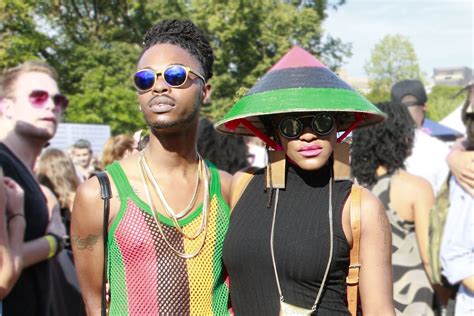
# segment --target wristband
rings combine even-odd
[[[20,213],[15,213],[17,214],[14,214],[8,217],[7,222],[8,225],[12,219],[16,217],[20,216],[24,218],[25,218],[24,214]]]
[[[42,238],[44,238],[48,241],[49,247],[48,259],[49,259],[55,256],[57,252],[58,244],[55,237],[51,235],[47,235]]]

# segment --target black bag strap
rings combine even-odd
[[[104,259],[103,271],[102,282],[102,287],[101,310],[101,316],[107,316],[107,310],[106,297],[107,293],[106,288],[107,276],[108,244],[108,230],[109,212],[110,208],[109,201],[112,196],[110,182],[106,172],[102,171],[95,173],[99,181],[101,192],[101,197],[104,201],[104,208],[103,231]]]

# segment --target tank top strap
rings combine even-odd
[[[379,177],[377,181],[371,189],[372,193],[381,200],[384,205],[386,210],[389,209],[390,203],[390,199],[389,195],[392,176],[387,174],[383,176]]]
[[[219,197],[221,197],[221,192],[220,181],[219,172],[216,166],[206,159],[205,162],[208,167],[210,171],[210,193],[211,197],[215,194]]]
[[[111,177],[117,189],[120,200],[123,201],[130,197],[134,195],[133,189],[130,184],[124,171],[119,162],[116,161],[106,167],[107,171]],[[214,164],[207,160],[204,161],[209,168],[210,172],[210,193],[211,197],[215,194],[218,198],[222,199],[221,192],[220,180],[219,171]]]
[[[106,171],[108,172],[112,179],[118,192],[119,197],[121,201],[127,200],[128,197],[132,196],[133,190],[131,186],[123,169],[118,161],[114,161],[114,162],[106,167]]]
[[[376,183],[372,188],[372,192],[377,196],[379,196],[384,192],[388,190],[390,186],[391,178],[390,176],[385,176],[378,178],[378,179]]]

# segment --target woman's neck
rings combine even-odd
[[[379,166],[376,170],[376,176],[379,177],[383,176],[383,175],[387,174],[387,169],[385,167],[381,166]]]

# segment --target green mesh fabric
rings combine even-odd
[[[225,280],[221,257],[224,238],[229,223],[229,208],[221,196],[218,171],[210,164],[211,176],[210,195],[211,199],[206,237],[202,235],[194,240],[185,239],[171,224],[170,219],[162,218],[161,222],[166,238],[171,245],[182,252],[192,252],[206,238],[202,251],[193,259],[184,259],[176,255],[165,242],[148,207],[132,190],[120,165],[117,163],[107,168],[118,189],[121,202],[121,208],[111,227],[109,234],[109,251],[108,274],[111,292],[110,315],[228,315],[228,289],[224,281]],[[202,219],[202,206],[198,208],[180,223],[184,231],[189,234],[197,229]]]

